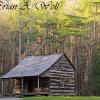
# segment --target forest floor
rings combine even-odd
[[[88,97],[70,97],[64,96],[66,97],[62,96],[46,96],[48,97],[42,96],[44,97],[40,96],[42,97],[26,97],[21,100],[100,100],[100,97],[96,97],[92,96]]]

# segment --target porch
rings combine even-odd
[[[17,95],[48,95],[49,93],[49,78],[45,77],[25,77],[23,78],[16,78],[15,81],[14,94]]]

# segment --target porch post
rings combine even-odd
[[[2,78],[2,96],[4,92],[4,82]]]
[[[23,76],[21,79],[21,94],[23,94]]]
[[[38,92],[39,94],[39,90],[40,86],[39,87],[40,83],[40,80],[38,75]]]
[[[16,94],[16,78],[14,81],[14,94]]]

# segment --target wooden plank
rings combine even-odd
[[[16,94],[16,79],[14,79],[14,94]]]
[[[49,95],[54,96],[63,96],[61,95],[68,96],[72,96],[76,94],[74,93],[52,93]]]
[[[23,94],[23,76],[21,79],[21,94]]]
[[[37,81],[38,85],[38,94],[39,92],[40,84],[40,80],[38,75],[38,81],[37,79],[38,83]]]
[[[76,91],[73,90],[63,90],[59,89],[61,90],[55,90],[57,89],[53,90],[51,88],[50,92],[52,92],[56,93],[54,92],[59,93],[72,93]]]
[[[2,95],[4,92],[4,82],[2,78]]]
[[[66,87],[66,86],[62,88],[59,86],[50,86],[50,89],[52,89],[56,90],[54,89],[58,90],[59,88],[65,90],[71,90],[75,89],[74,85],[72,88],[72,86],[70,87]]]

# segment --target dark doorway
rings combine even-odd
[[[27,85],[28,83],[28,92],[31,93],[33,92],[33,79],[31,78],[29,78],[28,81]]]

